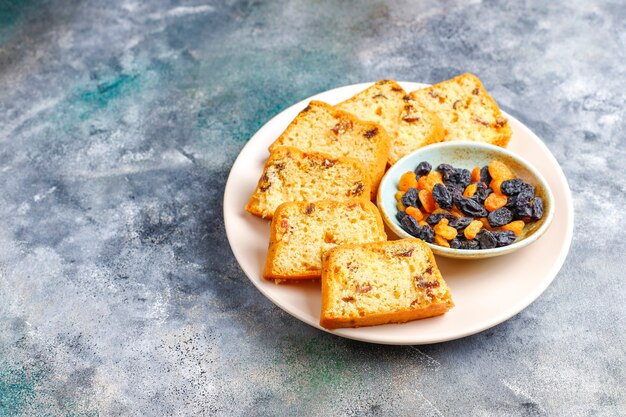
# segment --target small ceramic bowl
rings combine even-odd
[[[490,161],[496,159],[506,164],[511,170],[515,176],[534,186],[536,190],[535,194],[544,200],[544,215],[540,221],[528,223],[525,227],[523,232],[512,245],[497,248],[481,250],[467,250],[447,248],[434,244],[429,244],[434,253],[446,257],[462,259],[482,259],[507,254],[527,246],[535,241],[548,229],[554,214],[554,197],[545,179],[528,161],[503,148],[487,144],[474,142],[445,142],[424,147],[417,150],[401,159],[388,170],[380,184],[377,197],[377,204],[386,225],[400,238],[413,237],[402,228],[396,216],[398,211],[395,196],[397,191],[400,178],[405,172],[414,170],[421,161],[428,161],[434,169],[441,163],[447,163],[458,168],[465,168],[471,170],[475,167],[488,165]]]

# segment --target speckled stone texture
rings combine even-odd
[[[0,416],[101,416],[230,415],[369,416],[382,415],[457,416],[626,416],[626,300],[624,280],[626,182],[625,95],[626,8],[623,1],[464,1],[426,2],[233,1],[212,3],[126,0],[0,0],[0,362]],[[332,87],[384,78],[433,83],[466,71],[476,73],[503,108],[532,128],[547,144],[567,174],[575,202],[575,233],[570,255],[555,281],[537,301],[512,319],[481,334],[448,343],[416,347],[376,346],[342,339],[311,328],[278,309],[255,289],[236,264],[225,236],[222,208],[223,188],[232,163],[250,136],[275,114],[295,102]]]

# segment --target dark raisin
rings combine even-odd
[[[481,182],[476,183],[477,187],[476,191],[474,194],[471,198],[477,201],[479,204],[484,205],[484,202],[488,195],[492,193],[493,192],[485,183]]]
[[[499,247],[506,246],[511,244],[516,240],[516,236],[514,232],[509,230],[505,231],[495,231],[491,232],[494,237],[495,238],[497,243],[497,247]]]
[[[426,161],[421,161],[417,166],[414,172],[415,172],[418,178],[424,175],[427,175],[432,169],[432,168],[431,164]]]
[[[419,190],[416,188],[409,188],[403,196],[402,196],[401,200],[402,204],[406,207],[411,207],[409,206],[420,208],[421,204],[418,197]]]
[[[516,219],[521,219],[530,218],[532,215],[532,207],[531,202],[534,196],[533,191],[525,187],[520,193],[515,196],[510,198],[515,198],[512,209]]]
[[[401,220],[401,223],[403,227],[407,232],[413,236],[417,237],[418,234],[421,228],[420,227],[417,221],[412,216],[408,215]]]
[[[447,218],[451,223],[456,218],[451,214],[447,212],[443,213],[431,214],[426,220],[427,223],[431,225],[436,225],[443,218]]]
[[[470,217],[461,217],[459,218],[454,220],[448,223],[450,224],[448,225],[454,228],[458,231],[460,231],[466,228],[474,219]]]
[[[417,237],[429,243],[433,243],[435,234],[434,229],[428,225],[424,225],[419,231],[417,235]]]
[[[502,226],[509,223],[513,220],[513,214],[510,210],[505,207],[502,207],[490,213],[487,218],[489,223],[491,227],[497,227]]]
[[[492,178],[489,172],[488,167],[489,166],[485,166],[481,168],[480,173],[480,178],[481,182],[488,184],[491,182]]]
[[[483,229],[477,234],[476,239],[480,245],[480,249],[489,249],[497,247],[497,241],[493,233],[485,229]]]
[[[542,198],[538,197],[535,197],[532,204],[532,212],[531,219],[534,221],[540,220],[543,216],[544,211],[543,202]]]
[[[408,215],[403,211],[399,211],[396,213],[396,217],[399,222],[402,223],[403,218]]]
[[[462,201],[466,199],[463,195],[463,190],[462,190],[458,187],[452,187],[451,192],[452,199],[453,203],[459,207],[462,203]]]
[[[452,165],[443,163],[437,167],[437,171],[439,171],[442,175],[444,182],[450,179],[450,178],[454,172],[454,168]]]
[[[305,214],[308,215],[312,214],[315,210],[315,204],[311,203],[305,208]]]
[[[525,189],[529,189],[533,191],[534,195],[534,187],[526,183],[522,180],[518,178],[514,179],[503,181],[500,187],[501,190],[504,195],[510,196],[518,194]]]
[[[455,203],[461,212],[468,216],[473,217],[485,217],[488,213],[485,207],[480,204],[474,200],[469,198],[463,198],[457,203]]]
[[[368,130],[364,133],[364,137],[370,139],[378,134],[378,128],[374,128],[370,130]]]
[[[457,183],[464,189],[471,183],[471,173],[469,170],[461,168],[457,168],[454,172],[454,177],[453,181]]]
[[[450,241],[450,247],[454,249],[475,250],[480,249],[479,242],[473,239],[471,240],[466,239],[464,236],[460,235]]]
[[[434,185],[432,191],[432,195],[437,204],[443,209],[448,210],[452,209],[453,203],[451,194],[445,186],[439,183]]]

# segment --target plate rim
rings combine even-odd
[[[224,195],[222,201],[222,207],[225,231],[229,245],[239,267],[256,288],[260,292],[276,306],[285,312],[306,324],[330,334],[340,337],[363,342],[387,345],[419,345],[439,343],[461,339],[482,332],[506,321],[518,314],[539,298],[555,279],[562,267],[569,253],[573,239],[574,219],[574,210],[571,189],[562,168],[543,140],[519,120],[507,112],[501,110],[504,116],[514,120],[527,135],[534,137],[548,158],[557,168],[558,179],[565,185],[565,199],[564,203],[569,219],[566,226],[564,242],[550,270],[545,276],[550,278],[541,281],[541,285],[536,286],[516,303],[511,305],[505,310],[505,314],[500,314],[491,320],[487,320],[454,335],[418,340],[397,340],[393,338],[377,338],[365,337],[350,333],[356,329],[345,329],[329,330],[320,326],[318,322],[311,322],[308,317],[298,312],[291,311],[284,307],[273,294],[260,285],[256,281],[243,266],[232,244],[232,227],[229,227],[230,219],[226,209],[234,179],[234,169],[238,164],[248,147],[254,147],[255,138],[263,136],[264,130],[269,130],[284,113],[291,112],[304,107],[309,101],[317,99],[321,96],[337,94],[337,90],[350,89],[365,89],[373,84],[372,81],[341,86],[320,92],[283,109],[260,127],[240,150],[231,167],[224,189]],[[409,81],[397,81],[400,85],[408,91],[429,86],[429,84]]]

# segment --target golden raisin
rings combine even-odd
[[[432,192],[432,190],[437,183],[443,184],[443,180],[442,175],[441,173],[435,170],[431,170],[427,175],[427,190]]]
[[[466,197],[472,197],[475,193],[477,189],[477,185],[474,183],[470,183],[465,189],[463,193],[463,196]]]
[[[427,190],[420,190],[418,196],[419,199],[425,211],[430,213],[430,212],[434,211],[437,207],[436,203],[433,197],[431,192]]]
[[[416,219],[414,220],[420,221],[423,217],[423,215],[420,210],[416,207],[413,207],[411,206],[406,208],[406,213],[414,218]]]
[[[488,230],[490,231],[494,230],[493,229],[490,225],[487,218],[485,217],[483,217],[479,219],[483,224],[483,227]]]
[[[403,205],[402,201],[398,201],[397,203],[397,207],[399,211],[405,211],[406,209],[407,208]]]
[[[434,226],[435,235],[439,235],[448,240],[454,239],[458,233],[456,229],[452,227],[447,224],[447,219],[443,218],[438,224]]]
[[[474,239],[483,226],[482,222],[478,220],[474,220],[464,229],[464,234],[467,239]]]
[[[396,192],[395,197],[398,202],[401,201],[402,198],[405,193],[406,192],[401,191],[397,191],[399,192]]]
[[[428,185],[428,180],[427,176],[421,176],[418,181],[417,186],[418,190],[426,190]]]
[[[449,242],[444,238],[441,236],[437,234],[435,234],[434,241],[434,243],[440,246],[447,247],[449,248],[450,246]]]
[[[429,224],[424,220],[421,220],[417,223],[422,227],[423,227],[427,225]]]
[[[513,221],[505,225],[501,226],[500,230],[508,230],[512,231],[518,236],[522,234],[525,224],[526,223],[522,220],[516,220],[518,221]]]
[[[416,174],[412,171],[408,171],[402,175],[400,179],[398,189],[401,191],[406,191],[410,188],[414,188],[417,187],[417,183]]]
[[[481,168],[478,166],[476,166],[471,172],[471,181],[474,182],[479,182],[481,181],[481,177],[480,174]]]
[[[502,181],[514,178],[513,174],[507,166],[503,163],[496,160],[492,160],[488,166],[488,169],[492,179],[497,179]]]
[[[497,179],[492,179],[489,186],[490,186],[494,193],[502,195],[501,189],[500,187],[503,181],[505,180]]]
[[[486,209],[491,212],[505,206],[508,200],[507,196],[502,195],[494,192],[489,195],[485,200],[484,204]]]
[[[465,216],[456,206],[455,206],[448,212],[451,214],[456,218],[466,217]]]

